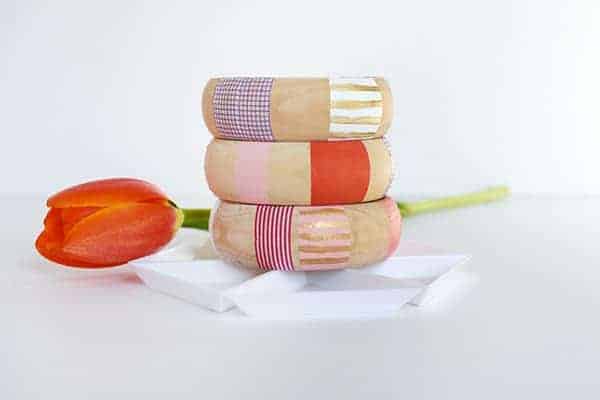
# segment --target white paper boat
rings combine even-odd
[[[216,259],[197,259],[198,248],[206,246],[206,239],[200,240],[197,236],[185,235],[177,240],[173,246],[152,256],[130,262],[133,269],[148,287],[218,312],[223,312],[235,307],[248,316],[279,319],[318,318],[378,317],[397,313],[401,307],[409,303],[415,305],[423,304],[437,292],[449,271],[469,259],[466,255],[446,253],[408,241],[402,243],[396,255],[381,263],[367,268],[316,272],[294,272],[274,271],[262,273],[230,265]]]

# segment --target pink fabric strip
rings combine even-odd
[[[246,142],[237,146],[237,155],[234,174],[237,193],[239,198],[243,198],[245,202],[260,204],[269,203],[267,196],[267,186],[268,182],[267,169],[267,163],[271,147],[271,143]]]

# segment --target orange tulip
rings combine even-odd
[[[142,180],[122,178],[93,181],[75,186],[62,191],[50,197],[46,203],[50,209],[44,221],[44,229],[37,239],[35,245],[40,254],[49,260],[68,266],[92,268],[108,267],[123,264],[133,259],[154,253],[169,242],[183,222],[184,212],[176,207],[158,187]]]

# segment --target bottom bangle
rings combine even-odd
[[[216,251],[225,261],[252,269],[273,270],[293,270],[302,271],[339,269],[366,266],[383,260],[395,251],[399,243],[401,231],[401,216],[395,203],[391,198],[386,197],[380,200],[365,203],[325,206],[291,206],[238,204],[224,201],[219,201],[211,213],[210,228],[211,238]]]

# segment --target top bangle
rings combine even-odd
[[[211,133],[217,138],[223,139],[253,141],[294,141],[298,142],[323,140],[370,139],[383,136],[391,124],[393,108],[391,91],[386,81],[382,78],[291,78],[239,77],[210,79],[204,89],[202,103],[204,120]]]

